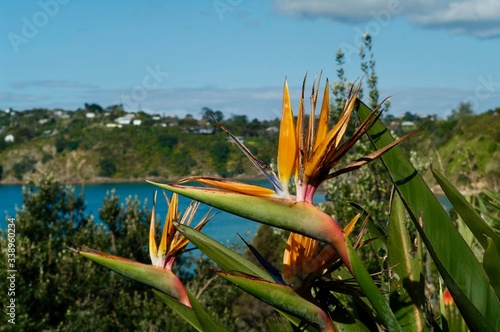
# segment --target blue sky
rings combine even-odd
[[[0,0],[0,109],[62,108],[73,110],[87,103],[97,103],[104,107],[112,104],[123,103],[128,111],[140,109],[148,112],[184,117],[187,113],[198,117],[203,106],[222,111],[227,116],[245,114],[250,118],[269,119],[279,117],[283,82],[287,76],[295,106],[298,102],[300,84],[307,71],[310,84],[315,74],[323,70],[323,78],[336,79],[335,53],[341,47],[346,54],[345,72],[348,80],[353,81],[362,76],[358,51],[361,36],[365,32],[371,33],[381,96],[392,96],[390,111],[395,116],[408,112],[446,116],[461,102],[471,102],[476,113],[500,106],[500,0],[466,0],[431,2],[422,0],[365,0],[340,2],[321,0],[304,1],[294,0],[266,1],[235,0],[183,1],[87,1],[65,0],[16,1]]]

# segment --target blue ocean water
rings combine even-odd
[[[126,199],[136,197],[141,202],[141,206],[151,210],[154,192],[158,190],[157,207],[157,214],[162,222],[167,210],[167,204],[164,199],[161,189],[151,184],[145,182],[143,183],[108,183],[98,184],[74,185],[75,192],[78,194],[83,192],[85,201],[87,206],[86,213],[93,215],[96,221],[100,221],[99,214],[99,210],[107,193],[114,189],[116,193],[120,198],[121,203],[125,204]],[[255,234],[259,225],[258,223],[220,211],[217,215],[206,225],[203,232],[220,242],[224,243],[233,242],[241,242],[237,234],[242,235],[246,240],[250,240]],[[16,208],[21,209],[23,196],[22,193],[22,185],[0,185],[0,228],[6,229],[6,218],[12,217],[16,217]],[[195,224],[209,211],[210,207],[201,203],[196,219],[192,222]],[[180,197],[179,202],[179,210],[184,211],[190,202],[188,198]],[[437,197],[447,210],[451,206],[448,200],[443,196]],[[317,192],[315,198],[316,204],[324,200],[324,194],[321,192]],[[267,180],[258,180],[253,183],[263,186],[268,186]],[[167,193],[170,198],[172,193]],[[16,222],[22,222],[22,220],[16,220]]]
[[[149,183],[105,183],[99,184],[74,185],[75,193],[84,193],[84,200],[86,204],[86,213],[93,215],[95,220],[99,222],[99,210],[102,206],[103,200],[111,190],[115,190],[115,194],[120,197],[120,202],[125,205],[126,198],[137,198],[141,203],[141,207],[146,207],[151,211],[154,192],[158,191],[156,210],[162,223],[168,208],[161,189]],[[251,239],[256,232],[259,224],[255,222],[220,211],[205,227],[203,232],[222,243],[241,241],[236,233],[238,233],[248,240]],[[12,217],[16,217],[16,209],[22,209],[23,198],[22,191],[22,185],[0,185],[0,228],[6,229],[6,219]],[[207,205],[201,204],[198,210],[197,216],[193,221],[194,226],[211,208]],[[179,211],[185,211],[191,200],[180,196],[179,201]],[[171,198],[171,193],[167,193],[168,197]],[[16,222],[22,222],[22,220],[16,220]]]

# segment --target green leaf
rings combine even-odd
[[[383,296],[358,256],[347,237],[346,236],[346,241],[350,260],[352,265],[352,272],[358,283],[376,312],[377,312],[379,320],[383,323],[386,328],[391,331],[403,331],[396,318],[384,296]]]
[[[204,234],[194,229],[178,223],[177,227],[179,231],[193,244],[217,264],[222,269],[229,271],[236,271],[259,277],[272,282],[273,278],[265,271],[250,261],[243,257]],[[295,325],[298,326],[300,322],[294,317],[280,311],[279,312]]]
[[[362,321],[358,318],[363,317],[364,313],[360,315],[358,314],[360,313],[355,311],[351,313],[346,307],[346,305],[336,296],[339,295],[332,292],[329,295],[328,302],[329,306],[335,308],[332,310],[330,310],[329,314],[332,318],[334,326],[336,331],[357,332],[365,332],[372,330],[363,323],[367,320]],[[349,305],[352,306],[352,302],[349,302]],[[376,325],[374,322],[373,325],[376,329]],[[371,313],[371,307],[369,314]],[[346,295],[344,298],[348,297]]]
[[[153,289],[154,294],[172,309],[176,313],[180,316],[187,322],[192,325],[195,329],[199,331],[203,331],[202,325],[200,323],[193,309],[180,303],[171,297],[157,290]]]
[[[334,328],[328,315],[320,308],[298,295],[290,286],[278,284],[266,280],[248,276],[243,276],[231,274],[218,270],[217,274],[234,284],[238,287],[259,299],[282,311],[290,314],[302,319],[311,324],[318,327],[323,331],[334,331]]]
[[[189,306],[189,299],[185,288],[181,281],[169,270],[150,265],[144,264],[121,257],[101,252],[91,249],[84,250],[70,249],[83,256],[116,272],[122,275],[152,287],[172,297],[182,303]]]
[[[199,331],[230,331],[220,324],[214,321],[206,312],[200,304],[194,295],[188,290],[187,291],[192,307],[188,307],[182,304],[168,296],[154,289],[153,291],[157,297],[158,297],[166,304],[175,312],[195,328]]]
[[[250,261],[234,252],[208,236],[192,228],[181,224],[177,224],[176,227],[187,239],[217,264],[222,269],[226,271],[239,271],[243,273],[260,277],[269,281],[273,281],[272,277],[265,271]]]
[[[485,251],[483,259],[483,265],[486,272],[490,280],[491,284],[495,291],[498,298],[500,298],[500,243],[494,241],[490,238],[488,238],[488,245]]]
[[[216,331],[230,331],[218,323],[212,320],[212,319],[201,305],[196,298],[192,293],[188,291],[189,299],[192,305],[192,309],[201,325],[204,331],[209,331],[207,332]]]
[[[405,331],[423,331],[425,326],[425,319],[421,310],[423,307],[423,292],[424,290],[423,277],[418,257],[412,257],[412,246],[408,232],[405,227],[406,211],[399,195],[396,192],[393,196],[387,234],[388,258],[389,265],[395,274],[393,278],[397,278],[399,286],[404,288],[404,292],[399,289],[394,289],[390,296],[390,303],[400,324],[405,327]]]
[[[284,318],[279,316],[273,316],[265,320],[267,324],[267,325],[270,332],[294,332],[293,329],[292,325]]]
[[[396,146],[381,157],[406,206],[407,210],[430,254],[470,329],[480,331],[491,331],[500,330],[500,304],[483,268],[453,225],[450,219],[437,199],[400,148]],[[388,130],[379,119],[369,131],[368,135],[376,149],[383,147],[395,141]],[[360,101],[357,111],[361,120],[366,119],[370,112],[369,108]],[[424,225],[418,224],[420,215]]]
[[[455,209],[467,226],[472,232],[477,241],[478,241],[484,249],[488,246],[488,242],[487,237],[491,238],[495,242],[500,243],[500,236],[482,219],[474,208],[458,190],[441,174],[435,169],[431,168],[432,173],[447,197]]]

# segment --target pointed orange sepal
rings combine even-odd
[[[278,167],[278,173],[281,184],[285,193],[288,193],[288,187],[290,179],[295,170],[297,155],[297,141],[295,131],[293,115],[288,86],[286,80],[283,91],[282,119],[281,119],[277,161]]]

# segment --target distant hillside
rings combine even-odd
[[[189,116],[183,119],[161,117],[156,115],[126,113],[114,110],[97,112],[86,109],[73,112],[38,110],[4,113],[0,114],[0,122],[2,130],[0,146],[0,173],[1,183],[11,183],[22,182],[33,172],[52,172],[61,182],[142,181],[146,178],[175,178],[195,174],[229,176],[256,176],[255,171],[246,158],[233,143],[227,140],[227,135],[217,130],[213,123],[206,120],[197,120]],[[224,121],[236,134],[244,135],[248,147],[261,156],[270,159],[276,154],[275,142],[277,141],[276,122],[265,122],[250,121],[244,116],[234,116]]]
[[[83,108],[73,112],[58,110],[37,110],[0,112],[0,183],[23,183],[31,173],[52,172],[62,182],[142,181],[146,178],[171,179],[191,175],[214,175],[226,177],[254,177],[260,175],[242,153],[215,125],[206,108],[200,121],[188,115],[183,119],[165,117],[143,113],[125,113],[119,104],[104,109],[94,104],[87,105]],[[500,183],[500,108],[479,115],[467,114],[457,114],[446,120],[409,114],[399,118],[388,116],[383,120],[398,136],[422,126],[424,131],[404,142],[401,146],[407,151],[416,151],[417,161],[427,166],[430,162],[456,184],[465,188],[486,186],[498,190]],[[234,116],[225,120],[221,112],[215,111],[216,116],[236,135],[240,135],[249,149],[262,160],[269,163],[274,161],[277,146],[279,121],[268,121],[248,120],[246,116]],[[432,175],[425,173],[426,178],[433,184]]]
[[[420,161],[426,164],[432,163],[433,167],[440,171],[446,176],[457,186],[465,190],[476,190],[487,187],[496,191],[500,190],[500,108],[495,111],[491,111],[478,115],[471,115],[453,118],[443,121],[423,121],[418,125],[424,128],[423,132],[416,138],[410,138],[411,149],[415,151]],[[429,171],[426,176],[430,183],[435,183]]]
[[[435,168],[441,171],[447,176],[458,186],[473,189],[480,189],[486,186],[496,191],[500,190],[500,109],[497,108],[496,112],[487,112],[479,115],[469,116],[459,119],[449,121],[445,133],[441,128],[430,135],[427,147],[431,147],[429,159],[433,162]],[[419,149],[422,153],[426,151],[425,143],[421,142]]]

